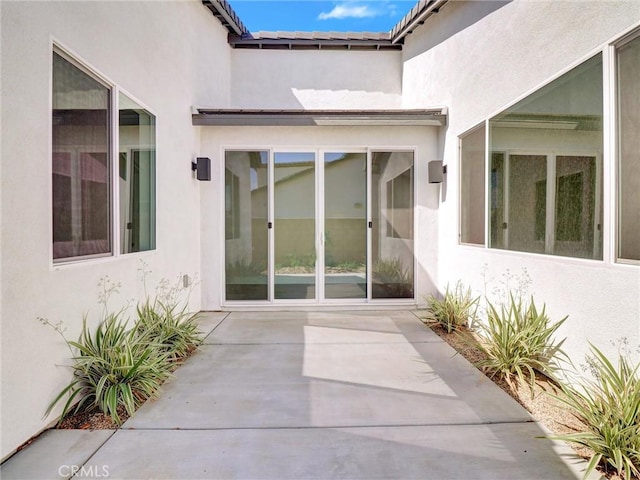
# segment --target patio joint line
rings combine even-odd
[[[223,323],[224,323],[231,313],[232,312],[227,312],[225,316],[214,326],[211,330],[202,340],[201,345],[204,345],[207,338]]]
[[[214,427],[208,428],[204,427],[200,428],[160,427],[157,428],[149,427],[122,428],[118,430],[125,431],[227,431],[236,431],[253,430],[257,431],[266,430],[312,430],[335,429],[360,429],[383,428],[448,427],[482,426],[489,425],[508,425],[531,424],[539,423],[533,419],[527,419],[525,420],[499,420],[480,422],[446,423],[397,424],[354,425],[303,426],[283,426],[261,427],[257,426],[253,427],[249,426],[235,427]]]
[[[122,430],[122,428],[121,427],[111,431],[113,432],[98,446],[95,449],[87,458],[79,467],[82,467],[87,464],[90,463],[91,460],[109,440],[111,440],[116,433],[120,430]],[[78,478],[76,474],[75,474],[70,477],[71,479]],[[93,430],[96,431],[98,430]]]

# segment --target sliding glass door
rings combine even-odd
[[[324,225],[324,298],[329,299],[367,299],[367,153],[324,153],[324,213],[323,217]]]
[[[316,156],[315,152],[276,152],[274,156],[274,179],[273,184],[274,208],[274,260],[275,268],[274,299],[279,300],[306,300],[316,299],[316,266],[317,262],[316,239]]]
[[[275,303],[361,303],[377,299],[412,299],[414,271],[413,241],[414,181],[413,152],[322,151],[310,150],[289,151],[226,151],[225,156],[225,301],[253,301]]]
[[[225,158],[224,210],[225,256],[225,300],[269,300],[269,269],[268,210],[269,190],[268,151],[226,151]]]
[[[373,152],[372,157],[371,194],[372,198],[372,299],[381,299],[414,298],[414,244],[413,240],[414,230],[414,165],[413,152]]]

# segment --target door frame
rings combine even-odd
[[[220,257],[221,262],[220,275],[220,291],[221,307],[301,307],[319,305],[329,306],[402,305],[414,305],[417,300],[417,257],[416,252],[418,228],[416,224],[417,200],[417,177],[416,173],[418,150],[416,146],[378,146],[370,147],[335,145],[325,145],[321,146],[299,145],[294,146],[282,145],[266,147],[262,146],[222,145],[219,180],[220,217],[224,224],[225,202],[225,178],[224,174],[226,166],[225,154],[230,151],[243,152],[268,152],[268,222],[275,223],[275,193],[273,186],[275,179],[275,153],[315,153],[315,234],[316,266],[315,270],[316,294],[314,299],[275,299],[275,228],[268,228],[268,300],[226,300],[225,249],[225,227],[220,230]],[[366,153],[366,276],[367,294],[365,298],[329,299],[325,298],[325,257],[323,236],[325,232],[324,203],[325,172],[324,153]],[[412,197],[413,265],[413,298],[372,298],[373,260],[372,256],[373,232],[369,226],[372,221],[372,163],[373,153],[411,152],[413,159]]]

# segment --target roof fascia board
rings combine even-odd
[[[300,39],[264,39],[248,38],[244,36],[229,35],[229,43],[233,48],[284,49],[307,49],[311,48],[320,49],[333,49],[337,48],[354,49],[362,48],[380,50],[401,50],[403,45],[391,43],[391,40],[360,40],[352,39],[344,40],[332,39],[328,40]]]
[[[387,126],[445,126],[447,122],[447,113],[445,108],[423,110],[312,110],[248,110],[226,109],[195,109],[191,119],[194,126],[344,126],[351,125],[370,126],[374,125]]]

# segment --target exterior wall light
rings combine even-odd
[[[438,160],[436,161],[430,161],[428,164],[428,179],[429,183],[442,183],[444,178],[444,174],[448,173],[447,172],[447,168],[445,164],[443,167],[443,162]]]
[[[196,171],[196,176],[197,180],[202,181],[211,181],[211,162],[210,158],[206,157],[197,157],[195,162],[194,160],[191,167],[192,171]]]

